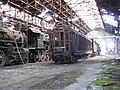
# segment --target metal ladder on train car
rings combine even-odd
[[[17,51],[20,58],[20,59],[24,65],[25,65],[25,64],[22,57],[20,53],[20,51],[17,44],[16,37],[14,40]]]

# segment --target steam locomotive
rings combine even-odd
[[[51,51],[50,55],[51,59],[56,63],[75,63],[79,58],[84,57],[88,57],[86,56],[94,54],[98,51],[96,50],[94,50],[93,45],[94,42],[91,40],[90,40],[83,35],[79,32],[76,31],[69,26],[70,25],[57,24],[51,32],[49,37],[50,53]]]
[[[48,45],[48,40],[43,37],[46,36],[39,31],[40,30],[36,31],[33,28],[33,30],[29,28],[23,28],[19,31],[17,30],[11,29],[8,27],[1,27],[0,30],[0,65],[3,66],[7,64],[12,64],[17,62],[21,62],[25,64],[26,63],[36,61],[41,61],[43,54],[45,54],[46,50],[47,50],[46,48]]]

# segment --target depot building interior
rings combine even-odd
[[[83,56],[87,56],[88,53],[93,53],[96,55],[104,55],[108,54],[112,55],[120,53],[120,1],[118,0],[0,0],[0,57],[1,65],[3,66],[8,63],[8,64],[12,62],[16,61],[20,59],[24,64],[28,62],[37,61],[42,61],[53,58],[53,61],[61,63],[59,60],[68,58],[70,55],[70,60],[71,62],[71,58],[75,57],[79,58]],[[67,61],[62,60],[65,62]],[[96,47],[94,46],[97,45]],[[91,49],[92,51],[89,50]],[[26,57],[27,54],[27,59]]]

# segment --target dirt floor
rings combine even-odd
[[[95,80],[97,76],[98,76],[100,72],[100,68],[107,64],[112,62],[114,58],[117,58],[114,56],[97,56],[86,60],[82,59],[77,62],[78,63],[72,64],[66,64],[58,65],[51,62],[46,62],[30,63],[25,65],[21,65],[7,66],[3,68],[0,68],[0,90],[45,90],[43,89],[52,90],[56,89],[63,90],[94,90],[88,87],[94,79]]]

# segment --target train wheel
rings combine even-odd
[[[5,54],[1,49],[0,51],[0,65],[3,66],[4,66],[6,62],[5,58]]]
[[[76,61],[75,57],[71,55],[70,58],[70,62],[71,64],[76,62]]]
[[[23,55],[22,56],[23,60],[24,64],[25,64],[29,63],[28,52],[27,52]]]
[[[42,60],[42,52],[38,51],[37,50],[37,54],[33,54],[33,56],[34,58],[33,57],[34,62],[41,62]]]
[[[25,64],[29,63],[29,59],[25,58],[27,59],[23,59],[24,64]]]
[[[48,51],[46,49],[45,51],[41,51],[39,55],[39,61],[48,61],[49,59]]]

